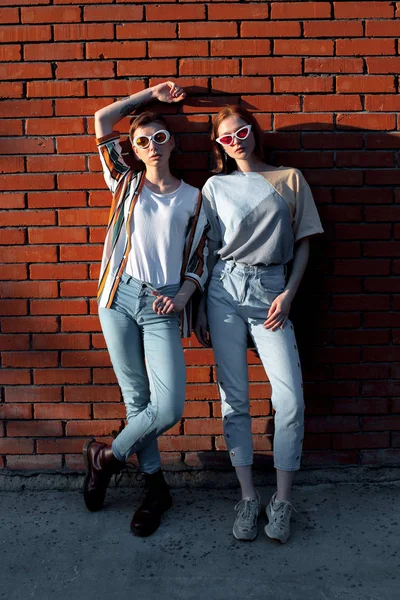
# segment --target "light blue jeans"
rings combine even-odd
[[[181,418],[184,406],[186,378],[184,357],[179,328],[179,317],[174,313],[167,315],[158,315],[151,309],[155,298],[145,283],[127,275],[123,274],[110,309],[99,307],[100,321],[113,367],[122,392],[127,414],[127,425],[113,442],[112,448],[117,460],[126,461],[133,453],[137,454],[141,471],[151,474],[157,471],[161,465],[157,439],[162,433],[170,428]],[[160,293],[173,297],[179,289],[179,285],[159,287]]]
[[[214,269],[208,291],[208,316],[217,369],[217,376],[222,405],[222,412],[225,440],[233,466],[247,466],[253,463],[253,451],[248,383],[247,348],[247,336],[249,331],[271,384],[272,390],[272,405],[275,410],[274,463],[276,469],[294,471],[300,468],[304,426],[304,407],[302,377],[296,341],[292,323],[288,320],[284,328],[273,331],[264,328],[263,324],[273,300],[285,289],[285,266],[250,266],[235,262],[219,260]]]

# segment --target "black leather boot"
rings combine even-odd
[[[144,498],[140,506],[134,514],[131,523],[131,530],[134,535],[144,537],[151,535],[156,531],[160,524],[162,514],[172,506],[172,498],[167,484],[164,479],[161,469],[153,474],[148,474],[144,473],[145,483],[145,490]]]
[[[119,473],[126,463],[117,460],[112,451],[111,447],[106,445],[105,443],[97,442],[93,439],[86,443],[83,450],[83,454],[87,470],[87,474],[84,483],[84,500],[87,508],[91,511],[97,511],[101,509],[104,503],[107,488],[111,478],[114,473]]]

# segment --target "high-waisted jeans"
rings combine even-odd
[[[217,369],[217,376],[222,405],[222,412],[225,440],[233,466],[247,466],[253,463],[253,449],[249,400],[247,354],[247,337],[249,332],[271,383],[272,391],[272,405],[275,410],[274,461],[275,468],[286,471],[297,471],[300,466],[304,426],[304,406],[301,370],[296,341],[292,323],[288,320],[284,328],[272,331],[263,327],[269,309],[274,299],[285,289],[285,274],[283,266],[250,266],[235,262],[219,260],[214,269],[208,291],[208,316]]]
[[[112,443],[113,452],[117,459],[123,461],[128,459],[133,453],[137,454],[141,471],[151,474],[157,471],[161,466],[157,437],[170,428],[181,418],[184,406],[186,377],[183,349],[181,341],[178,316],[174,313],[167,315],[158,315],[152,308],[155,297],[145,283],[127,275],[123,274],[110,309],[99,307],[100,321],[113,367],[122,392],[127,414],[127,425]],[[160,293],[173,297],[179,289],[179,285],[159,287]]]

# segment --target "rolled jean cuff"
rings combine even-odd
[[[284,467],[274,464],[274,468],[281,471],[294,472],[300,470],[301,467],[300,464],[298,466],[294,467]]]

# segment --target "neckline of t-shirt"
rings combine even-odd
[[[274,172],[274,170],[282,168],[281,166],[279,167],[274,167],[273,169],[264,171],[253,171],[245,172],[237,170],[232,171],[232,174],[242,176],[257,176],[259,175],[264,176],[264,174],[268,174],[269,173]]]
[[[182,179],[181,178],[179,186],[174,190],[172,192],[166,193],[159,193],[155,192],[148,187],[145,182],[143,187],[150,193],[158,197],[165,197],[173,195],[180,191],[184,183]]]

